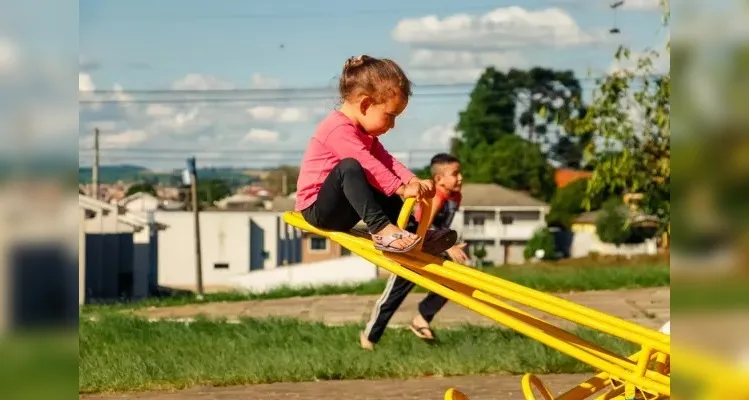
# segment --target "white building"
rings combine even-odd
[[[224,289],[230,287],[235,278],[254,271],[274,269],[279,266],[299,263],[301,259],[301,231],[285,223],[280,212],[254,211],[201,211],[200,216],[200,230],[202,273],[203,286],[207,290]],[[158,277],[159,285],[166,287],[193,290],[197,284],[195,229],[193,213],[177,211],[156,211],[155,218],[171,227],[159,237],[158,263],[159,269]]]
[[[549,211],[549,205],[524,193],[516,191],[494,184],[465,184],[462,190],[463,199],[461,208],[456,215],[451,228],[456,230],[462,238],[468,245],[469,251],[477,246],[483,246],[487,254],[485,260],[498,264],[514,264],[524,262],[523,251],[527,242],[537,230],[546,226],[545,218]]]

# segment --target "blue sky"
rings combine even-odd
[[[346,57],[363,53],[398,60],[417,85],[416,93],[398,125],[384,140],[387,147],[417,167],[435,152],[443,150],[459,111],[465,107],[470,84],[485,66],[493,65],[499,68],[538,66],[575,70],[589,89],[588,69],[597,77],[611,68],[613,51],[623,42],[638,50],[663,44],[668,32],[659,26],[660,15],[652,0],[628,0],[628,9],[619,11],[616,23],[624,33],[615,37],[604,33],[616,22],[605,1],[593,0],[456,1],[436,0],[414,4],[391,0],[358,3],[328,0],[309,1],[207,0],[80,0],[80,97],[95,103],[82,104],[80,115],[80,147],[90,147],[90,133],[95,125],[102,130],[103,163],[132,163],[161,168],[181,167],[184,157],[195,154],[203,165],[242,165],[250,167],[297,161],[318,120],[334,107],[336,99],[331,89]],[[262,101],[251,91],[232,95],[244,101],[216,101],[231,94],[213,92],[200,94],[164,93],[142,91],[171,90],[264,89]],[[292,88],[321,88],[307,93],[316,98],[303,100]],[[80,164],[89,164],[91,151],[80,151]],[[450,94],[434,95],[433,84],[454,84],[438,91]],[[94,94],[86,92],[92,89],[114,92]],[[95,100],[110,99],[110,103],[96,104]]]

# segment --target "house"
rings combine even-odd
[[[527,242],[537,230],[546,226],[545,218],[549,210],[549,205],[524,193],[493,184],[482,184],[468,183],[463,185],[462,193],[463,197],[462,205],[456,215],[452,226],[467,244],[471,254],[479,245],[487,251],[485,260],[498,264],[514,264],[524,262],[523,251]]]
[[[79,239],[82,243],[79,246],[79,299],[80,303],[126,297],[136,299],[145,297],[157,289],[158,232],[166,229],[167,225],[129,211],[122,207],[79,194],[79,212],[80,216]]]
[[[652,255],[656,254],[658,250],[657,239],[653,238],[639,244],[624,244],[619,246],[601,241],[597,233],[596,222],[601,212],[602,211],[598,210],[584,213],[578,216],[573,222],[571,226],[571,230],[573,234],[572,242],[570,248],[570,257],[574,258],[587,256],[592,253],[596,253],[604,255]],[[629,210],[631,226],[655,228],[659,222],[657,217],[647,215],[641,212],[634,210]]]
[[[581,170],[567,169],[560,168],[555,170],[554,177],[557,188],[561,188],[566,186],[571,183],[579,179],[587,179],[592,176],[592,172],[588,171]]]
[[[282,220],[280,212],[256,211],[213,210],[199,212],[202,274],[203,285],[208,290],[227,288],[234,278],[256,271],[272,269],[301,262],[301,231],[287,224]],[[159,237],[158,265],[159,269],[159,284],[164,287],[193,290],[196,286],[196,248],[194,216],[192,212],[159,210],[154,214],[157,219],[169,225],[170,229]]]

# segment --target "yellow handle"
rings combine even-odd
[[[433,198],[423,198],[421,201],[421,216],[422,216],[417,229],[417,235],[423,239],[421,240],[413,251],[421,251],[425,236],[432,222],[432,212]],[[410,217],[416,204],[416,198],[408,198],[404,200],[404,205],[398,217],[397,224],[401,229],[405,229],[408,223]]]

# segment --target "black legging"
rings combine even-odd
[[[391,223],[396,225],[398,217],[403,206],[403,200],[397,195],[387,196],[368,183],[364,169],[358,161],[352,158],[347,158],[340,161],[325,180],[318,194],[316,201],[309,207],[301,212],[307,222],[321,229],[341,231],[347,231],[351,229],[362,219],[371,234],[377,233]],[[412,215],[409,219],[408,231],[415,232],[417,224]]]

